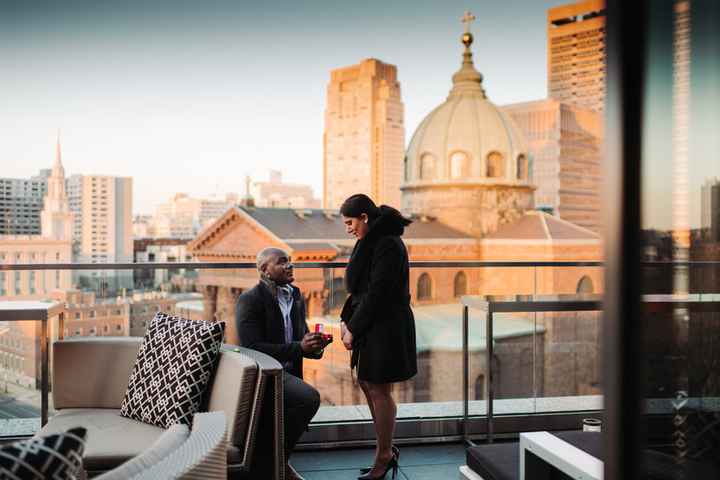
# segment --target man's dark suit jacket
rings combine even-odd
[[[267,354],[273,357],[281,363],[289,373],[302,379],[303,357],[319,359],[322,354],[310,354],[304,355],[300,345],[302,339],[309,330],[306,321],[306,312],[305,303],[299,289],[293,286],[293,303],[291,311],[291,318],[293,326],[293,341],[285,344],[285,332],[283,316],[276,298],[270,291],[269,287],[261,281],[256,286],[240,295],[236,307],[236,323],[241,345]]]

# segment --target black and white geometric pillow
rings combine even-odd
[[[177,423],[191,426],[193,415],[199,410],[203,395],[212,376],[223,340],[225,323],[189,320],[159,312],[151,321],[139,350],[138,355],[120,411],[123,416],[165,428]]]
[[[84,452],[86,429],[78,427],[65,432],[16,442],[0,447],[0,479],[22,479],[34,480],[53,479],[73,480],[79,477],[82,470],[82,457]]]

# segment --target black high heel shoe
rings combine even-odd
[[[399,463],[400,453],[399,448],[394,445],[392,445],[392,451],[394,455],[398,461]],[[361,474],[366,474],[372,470],[372,467],[367,467],[359,469]]]
[[[398,465],[398,458],[393,451],[393,454],[390,460],[386,466],[384,471],[381,475],[377,476],[370,476],[370,471],[365,474],[358,477],[358,480],[379,480],[384,479],[389,471],[392,470],[392,479],[396,479],[399,466]]]

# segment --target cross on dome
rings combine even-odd
[[[465,24],[465,33],[470,33],[470,23],[476,20],[476,18],[468,9],[461,18],[461,22]]]

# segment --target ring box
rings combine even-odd
[[[320,323],[316,323],[314,329],[315,333],[320,333],[322,337],[325,342],[330,343],[333,341],[333,337],[332,333],[323,333],[324,325]]]

